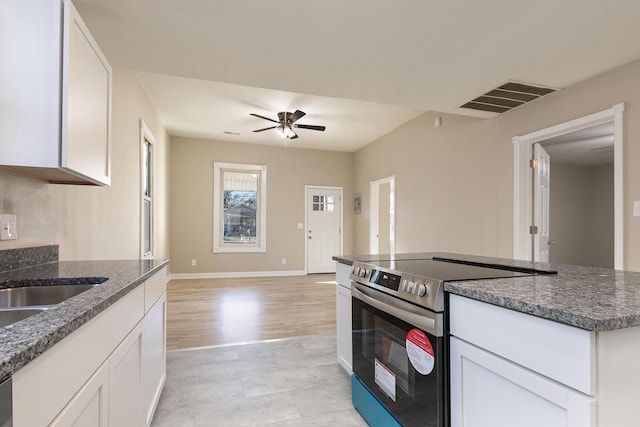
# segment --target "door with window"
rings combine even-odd
[[[342,189],[333,187],[306,187],[307,223],[306,236],[307,250],[307,273],[335,273],[335,262],[331,257],[341,255],[342,199]]]

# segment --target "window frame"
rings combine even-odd
[[[262,165],[220,162],[214,162],[213,191],[213,253],[267,253],[266,236],[266,221],[267,185],[267,165]],[[237,245],[223,242],[224,236],[223,230],[224,224],[223,213],[224,215],[223,199],[224,191],[222,187],[224,186],[223,173],[227,171],[245,173],[259,173],[256,201],[257,202],[256,217],[256,244],[250,245],[246,244],[242,245]]]
[[[142,259],[150,259],[154,258],[156,252],[155,247],[156,242],[155,205],[155,174],[156,166],[155,145],[156,141],[154,136],[144,121],[140,118],[140,179],[140,193],[141,199],[140,203],[141,209],[140,216],[141,220],[140,225],[140,250]],[[145,202],[149,202],[149,250],[145,251]],[[149,148],[149,155],[148,159],[149,163],[148,172],[148,176],[145,175],[145,155],[147,151],[147,144]],[[145,183],[148,183],[148,194],[145,194]]]

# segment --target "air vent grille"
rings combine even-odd
[[[503,113],[556,91],[558,89],[515,82],[508,82],[464,104],[460,108],[499,113]]]

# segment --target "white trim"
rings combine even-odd
[[[157,215],[156,208],[156,167],[156,141],[154,136],[142,118],[139,119],[140,137],[140,192],[141,196],[140,203],[140,254],[143,259],[153,259],[156,253],[156,219]],[[150,247],[151,252],[144,253],[144,206],[145,196],[142,194],[145,177],[142,162],[145,149],[146,140],[152,145],[150,162],[151,168],[150,175],[150,192],[151,196],[149,198],[151,202]]]
[[[624,150],[623,145],[624,140],[623,127],[623,114],[625,106],[623,102],[612,107],[614,118],[614,268],[620,270],[624,270],[624,223],[625,219],[624,204],[624,158],[623,154]]]
[[[613,122],[614,126],[614,237],[615,244],[614,251],[614,269],[624,269],[624,180],[623,133],[623,120],[624,102],[613,106],[609,109],[520,136],[514,136],[512,140],[514,147],[514,226],[513,255],[514,259],[532,260],[532,249],[528,232],[529,227],[532,223],[532,177],[530,171],[529,164],[532,154],[532,145],[538,142],[603,123]]]
[[[181,280],[204,279],[227,278],[274,277],[297,276],[303,276],[307,273],[303,270],[286,270],[284,271],[256,271],[228,272],[206,273],[178,273],[170,275],[170,280]]]
[[[218,162],[214,162],[213,193],[213,253],[267,253],[266,237],[267,219],[266,215],[267,195],[267,165],[261,165]],[[220,220],[222,209],[220,202],[221,198],[221,186],[219,181],[221,176],[222,170],[231,170],[243,172],[252,171],[256,171],[260,172],[260,177],[258,193],[258,208],[256,224],[259,234],[258,241],[256,245],[237,247],[239,246],[225,245],[221,243],[222,230],[223,224]]]
[[[307,237],[308,233],[308,195],[309,197],[308,191],[313,188],[320,189],[338,190],[340,199],[340,244],[338,256],[342,255],[343,251],[344,224],[343,222],[344,206],[343,187],[314,185],[305,185],[304,204],[304,239],[305,243],[304,266],[304,274],[308,274],[308,241]]]
[[[378,254],[379,248],[378,239],[372,236],[379,234],[379,186],[388,183],[390,184],[390,222],[389,226],[390,234],[390,253],[395,255],[395,175],[376,180],[370,182],[370,227],[369,238],[370,254]]]

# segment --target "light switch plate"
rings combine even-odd
[[[633,206],[633,216],[636,217],[640,217],[640,201],[634,201]]]
[[[0,240],[13,240],[17,239],[17,226],[16,215],[4,214],[0,214]]]

